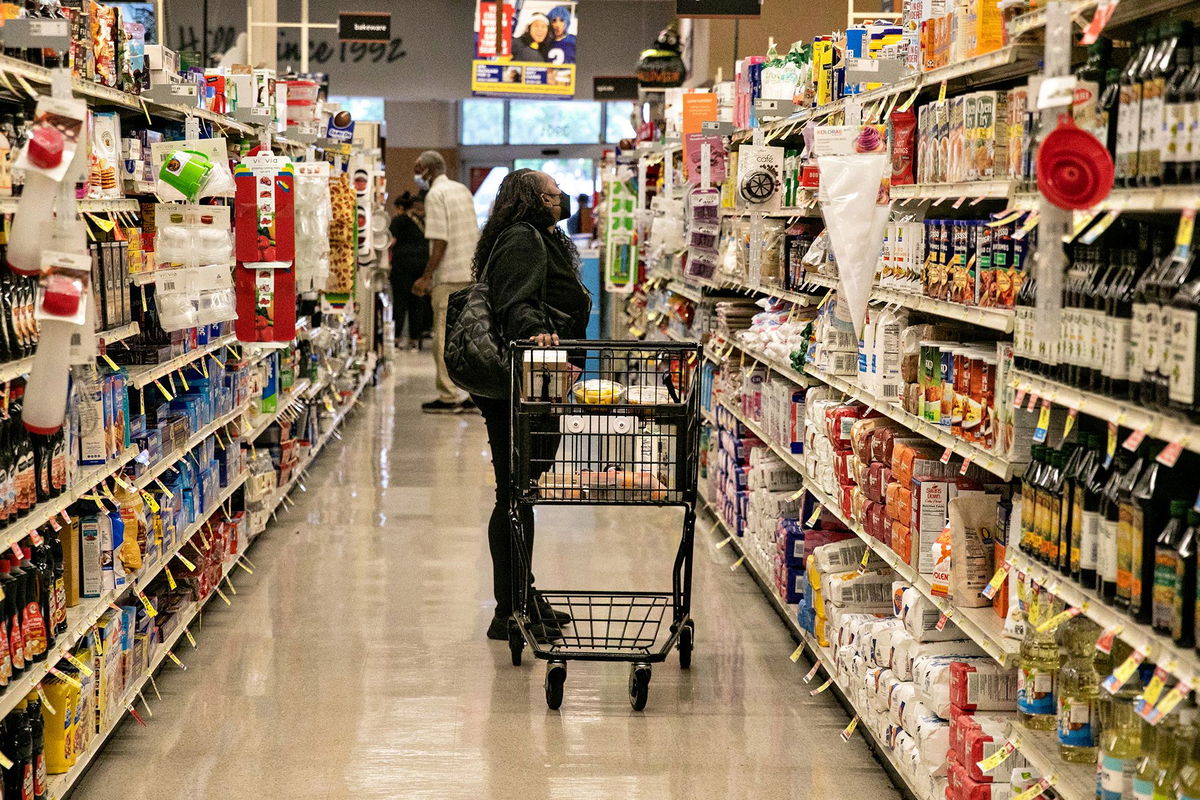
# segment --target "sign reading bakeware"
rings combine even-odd
[[[386,43],[391,41],[391,14],[387,12],[340,12],[338,23],[339,42],[363,42],[372,43],[381,42]]]

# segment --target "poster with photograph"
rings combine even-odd
[[[511,0],[507,2],[492,0],[476,0],[475,25],[475,50],[472,65],[472,89],[474,94],[484,96],[521,96],[574,97],[576,82],[576,56],[578,25],[575,2],[559,2],[555,0]]]

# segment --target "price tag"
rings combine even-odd
[[[940,459],[940,463],[945,464],[949,463],[953,454],[953,451],[951,447],[946,447]]]
[[[1146,437],[1146,431],[1141,429],[1137,429],[1130,434],[1122,444],[1123,448],[1130,451],[1136,451]]]
[[[235,561],[236,566],[240,568],[249,574],[253,574],[254,570],[250,567],[244,564],[242,560]]]
[[[1017,749],[1019,745],[1019,739],[1016,741],[1008,740],[1003,745],[990,755],[976,763],[980,771],[986,773],[990,772],[1008,760]]]
[[[939,631],[943,631],[945,627],[949,621],[950,617],[948,613],[942,613],[939,617],[935,628]]]
[[[1147,718],[1160,698],[1170,673],[1165,665],[1156,665],[1152,677],[1144,689],[1141,697],[1136,704],[1136,712],[1144,718]]]
[[[1121,214],[1121,210],[1110,210],[1078,240],[1083,244],[1088,245],[1094,244],[1097,239],[1110,227]]]
[[[730,571],[737,571],[741,567],[745,560],[746,556],[743,555],[735,562],[730,566]]]
[[[169,567],[164,567],[164,569],[170,590],[175,591],[177,588],[177,584]]]
[[[49,524],[55,532],[59,532],[63,529],[61,525],[58,521],[58,517],[52,516],[49,520]]]
[[[187,668],[181,661],[172,651],[168,651],[166,655],[170,660],[174,663],[182,670],[186,671]]]
[[[972,462],[971,458],[968,457],[963,460],[962,466],[960,467],[959,474],[965,476],[968,472]]]
[[[1070,105],[1073,101],[1077,83],[1075,75],[1066,75],[1046,78],[1040,84],[1037,100],[1037,110],[1044,110],[1056,108]]]
[[[1120,0],[1101,0],[1091,21],[1083,32],[1080,42],[1081,46],[1088,46],[1096,42],[1118,6]]]
[[[1064,441],[1067,439],[1076,422],[1079,411],[1077,408],[1069,408],[1067,418],[1062,436]]]
[[[1017,240],[1024,240],[1038,225],[1040,221],[1040,214],[1036,211],[1032,211],[1019,229],[1013,234],[1013,238]]]
[[[868,548],[864,550],[863,555],[861,559],[861,566],[865,568],[867,565],[872,551]]]
[[[806,490],[803,488],[796,490],[792,495],[788,496],[790,501],[795,501],[800,499],[804,494]]]
[[[232,604],[227,596],[223,593],[219,587],[214,587],[214,589],[220,598],[224,601],[227,606]]]
[[[1020,408],[1021,405],[1026,396],[1026,389],[1020,389],[1016,392],[1013,404],[1015,408]]]
[[[792,653],[789,658],[793,663],[797,663],[799,659],[803,653],[804,649],[804,645],[799,645]]]
[[[945,101],[947,92],[947,81],[943,80],[940,85],[939,89],[938,100],[939,103]]]
[[[1116,423],[1109,422],[1107,425],[1107,432],[1106,459],[1104,463],[1105,469],[1110,465],[1116,452],[1117,447],[1118,427]]]
[[[154,482],[167,497],[169,499],[174,500],[174,494],[168,489],[166,485],[162,483],[160,479],[155,479]]]
[[[0,766],[5,770],[10,770],[14,767],[14,762],[10,759],[2,752],[0,752]]]
[[[163,385],[160,380],[156,379],[153,384],[158,388],[160,392],[168,401],[172,401],[174,398],[171,392],[168,391]]]
[[[1156,724],[1174,709],[1193,690],[1190,681],[1181,680],[1164,695],[1155,708],[1150,718],[1151,724]]]
[[[912,92],[912,94],[899,106],[898,111],[905,112],[909,110],[917,99],[921,91],[921,87],[919,87]]]
[[[41,702],[44,708],[48,711],[50,715],[56,715],[56,708],[51,704],[40,683],[36,686],[36,691]]]
[[[833,683],[833,679],[831,678],[816,688],[810,691],[810,696],[815,696],[820,694],[828,690]]]
[[[1083,607],[1072,607],[1056,614],[1041,622],[1036,628],[1037,632],[1042,633],[1055,629],[1069,619],[1076,617],[1086,609],[1086,602]]]
[[[1173,468],[1178,460],[1189,441],[1189,436],[1183,439],[1172,442],[1163,448],[1156,458],[1157,462],[1169,468]]]
[[[987,223],[987,227],[996,228],[1014,223],[1026,214],[1027,212],[1023,210],[1017,210],[1010,213],[1004,213],[999,218]]]
[[[982,596],[987,599],[992,599],[1002,586],[1008,575],[1010,568],[1009,564],[1006,562],[1001,564],[992,578],[989,583],[981,593]]]
[[[196,568],[195,565],[184,556],[180,553],[177,553],[176,556],[184,565],[189,571],[195,571]]]
[[[82,683],[74,677],[54,667],[50,667],[48,672],[77,689],[82,689]]]
[[[1054,785],[1056,781],[1055,776],[1052,775],[1043,777],[1036,783],[1018,794],[1012,795],[1012,800],[1034,800],[1049,788]]]
[[[821,666],[819,661],[815,663],[808,673],[804,676],[803,681],[805,683],[810,683],[813,678],[815,677]]]
[[[1079,237],[1079,236],[1098,215],[1097,213],[1076,210],[1074,213],[1074,224],[1071,233],[1063,238],[1064,243],[1069,244]]]
[[[150,600],[140,588],[135,593],[143,605],[148,615],[153,618],[157,615],[157,612]]]
[[[1196,206],[1183,209],[1175,242],[1174,258],[1179,261],[1186,261],[1191,253],[1197,211]]]
[[[811,528],[811,527],[817,523],[822,513],[823,509],[821,505],[816,504],[805,525]]]
[[[1148,655],[1140,648],[1132,652],[1129,657],[1116,668],[1113,673],[1105,678],[1101,684],[1109,693],[1114,694],[1127,682]]]
[[[1031,393],[1028,398],[1028,401],[1026,405],[1026,410],[1032,412],[1037,405],[1040,398],[1036,393]]]
[[[90,677],[93,673],[90,667],[80,659],[73,654],[67,651],[63,651],[61,656],[84,675]]]
[[[71,524],[71,518],[69,514],[65,508],[60,512],[60,516],[64,523],[64,524],[69,525]]]
[[[844,742],[848,742],[850,738],[853,734],[859,722],[859,717],[856,715],[841,733],[841,737]]]
[[[120,369],[116,363],[107,355],[107,353],[102,352],[100,355],[103,360],[104,360],[111,370],[117,373]]]
[[[1116,637],[1123,631],[1123,625],[1118,623],[1108,627],[1104,630],[1098,639],[1096,645],[1096,649],[1101,652],[1106,654],[1110,654]]]
[[[29,537],[34,547],[42,546],[43,538],[36,529],[29,532]]]
[[[126,709],[139,725],[145,727],[146,723],[131,703],[126,704]]]
[[[18,562],[24,559],[24,556],[21,548],[19,542],[14,542],[11,546],[11,551]]]
[[[1051,412],[1049,400],[1043,400],[1041,406],[1037,423],[1033,436],[1033,441],[1040,444],[1045,442],[1047,438]]]
[[[142,491],[140,494],[152,513],[158,513],[161,509],[153,495],[146,491]]]
[[[966,196],[960,196],[955,202],[952,206],[953,209],[959,209],[966,202],[967,198]]]
[[[196,648],[197,646],[196,640],[189,630],[185,630],[184,634],[192,648]]]
[[[716,544],[716,549],[721,549],[731,543],[733,536],[729,536]]]
[[[233,595],[237,596],[237,591],[235,587],[232,583],[228,575],[223,578],[226,584],[230,590]]]

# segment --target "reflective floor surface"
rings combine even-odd
[[[492,606],[485,526],[492,499],[492,475],[480,416],[427,416],[417,406],[434,396],[430,356],[403,353],[394,375],[364,395],[364,404],[319,459],[296,502],[251,548],[255,574],[236,573],[233,604],[209,603],[193,650],[184,642],[176,649],[187,671],[168,665],[156,679],[161,701],[150,691],[147,727],[124,722],[72,796],[76,800],[138,798],[337,800],[479,800],[649,800],[895,798],[897,793],[859,735],[846,745],[838,738],[848,716],[829,694],[810,697],[789,634],[747,573],[728,570],[734,556],[702,522],[697,535],[694,607],[698,640],[691,672],[682,672],[675,657],[654,669],[646,712],[632,712],[627,697],[628,667],[618,664],[570,663],[562,710],[547,711],[543,689],[544,665],[528,657],[521,668],[512,668],[506,644],[484,638]],[[539,515],[535,571],[542,587],[669,588],[669,568],[680,530],[678,511],[556,509]]]

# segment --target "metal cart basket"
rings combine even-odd
[[[689,668],[695,639],[690,607],[699,434],[698,384],[699,348],[696,344],[611,341],[571,341],[551,349],[520,342],[511,347],[512,399],[511,506],[514,615],[508,635],[513,664],[520,665],[526,642],[536,658],[548,661],[545,685],[547,704],[554,710],[562,704],[567,660],[630,662],[629,697],[634,710],[645,708],[652,663],[662,662],[677,647],[682,668]],[[613,591],[541,590],[536,598],[530,593],[531,546],[522,520],[532,518],[528,506],[543,505],[675,506],[683,509],[682,531],[673,566],[670,591]]]

